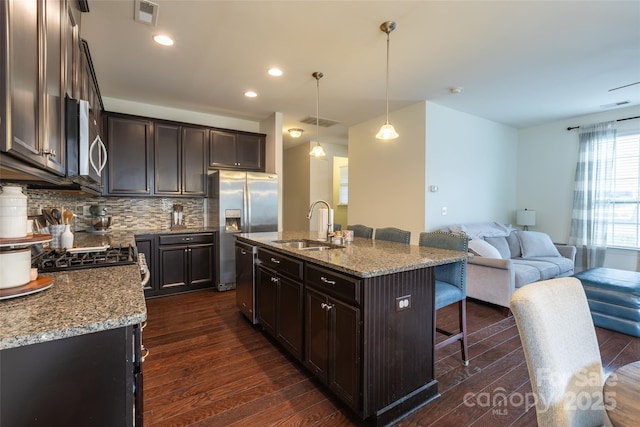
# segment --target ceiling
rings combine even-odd
[[[640,79],[640,1],[230,1],[152,0],[159,5],[157,27],[134,22],[134,0],[89,1],[90,12],[82,14],[82,37],[88,41],[102,96],[204,113],[258,121],[280,111],[283,115],[283,129],[302,128],[305,132],[298,141],[316,140],[316,126],[299,122],[303,118],[316,115],[316,81],[312,75],[316,70],[325,73],[320,82],[320,117],[336,121],[340,124],[320,129],[320,142],[346,143],[348,127],[378,117],[384,123],[386,35],[378,28],[383,21],[394,20],[398,26],[390,35],[390,101],[391,123],[394,111],[423,100],[518,128],[620,107],[602,106],[630,100],[625,106],[640,104]],[[176,41],[173,47],[163,47],[152,41],[153,34],[168,34]],[[281,77],[270,77],[266,70],[276,65],[285,72]],[[253,100],[242,96],[249,89],[259,94]],[[285,148],[296,142],[284,134]],[[451,87],[463,87],[459,94],[450,93]]]

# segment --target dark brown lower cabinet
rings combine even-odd
[[[343,272],[339,265],[335,269],[325,263],[321,265],[295,256],[290,252],[282,252],[258,246],[259,265],[256,275],[258,323],[290,353],[300,360],[321,382],[362,419],[373,425],[389,425],[438,396],[434,364],[434,267],[428,267],[367,277],[360,277]],[[410,308],[398,307],[399,298],[411,300]]]
[[[142,376],[139,338],[140,328],[135,325],[19,347],[0,351],[0,425],[27,427],[45,425],[49,427],[90,426],[98,427],[131,426],[142,425],[142,406],[136,407],[136,393],[142,398]]]
[[[145,288],[145,296],[149,297],[213,287],[216,281],[216,249],[214,232],[207,232],[203,233],[186,233],[136,236],[137,250],[145,254],[151,274],[150,284]]]
[[[214,254],[214,244],[208,244],[178,245],[159,245],[160,272],[159,285],[161,290],[177,287],[188,287],[212,285],[215,278],[213,273],[212,262]]]
[[[350,406],[356,410],[360,410],[360,332],[361,328],[360,309],[349,305],[307,286],[306,293],[306,313],[305,326],[306,348],[304,361],[306,366],[324,383]]]
[[[259,266],[257,274],[257,288],[258,316],[259,322],[266,331],[275,338],[293,355],[298,359],[302,360],[303,320],[303,286],[301,282],[295,281],[273,270]]]

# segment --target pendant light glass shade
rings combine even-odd
[[[323,76],[323,72],[315,72],[311,75],[316,79],[317,84],[316,97],[316,144],[309,153],[310,156],[317,157],[325,157],[326,154],[320,144],[319,139],[319,81]]]
[[[384,125],[380,129],[376,136],[377,139],[386,140],[392,140],[398,138],[399,134],[395,130],[393,126],[389,122],[389,46],[390,34],[396,27],[396,23],[393,21],[386,21],[380,25],[380,30],[387,34],[387,47],[386,70],[386,120]]]
[[[320,144],[316,140],[316,144],[312,149],[309,154],[312,156],[317,157],[325,157],[326,154],[324,150]]]
[[[395,139],[399,137],[399,135],[396,131],[392,124],[386,123],[386,124],[382,126],[376,135],[376,139],[389,140]]]

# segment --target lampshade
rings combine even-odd
[[[378,133],[377,132],[376,137],[377,139],[388,140],[397,138],[399,135],[395,130],[395,129],[392,124],[387,123],[386,124],[382,126]]]
[[[309,153],[311,156],[316,157],[323,157],[327,154],[324,151],[324,150],[321,145],[317,142],[316,143],[316,144]]]
[[[528,230],[528,226],[535,226],[536,222],[536,210],[531,210],[525,209],[523,210],[517,210],[517,216],[516,221],[517,225],[524,226],[523,230]]]

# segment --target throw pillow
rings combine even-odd
[[[511,258],[518,258],[522,256],[521,250],[521,246],[520,241],[518,237],[518,231],[514,230],[507,236],[507,240],[510,250]]]
[[[492,258],[501,258],[500,252],[493,246],[487,242],[481,239],[474,239],[469,241],[468,247],[469,251],[476,255],[483,257]]]
[[[539,257],[561,257],[561,255],[547,234],[541,232],[527,231],[522,231],[518,232],[522,251],[522,258]]]
[[[486,237],[484,240],[493,246],[498,250],[500,254],[502,259],[511,259],[511,252],[506,237]]]

